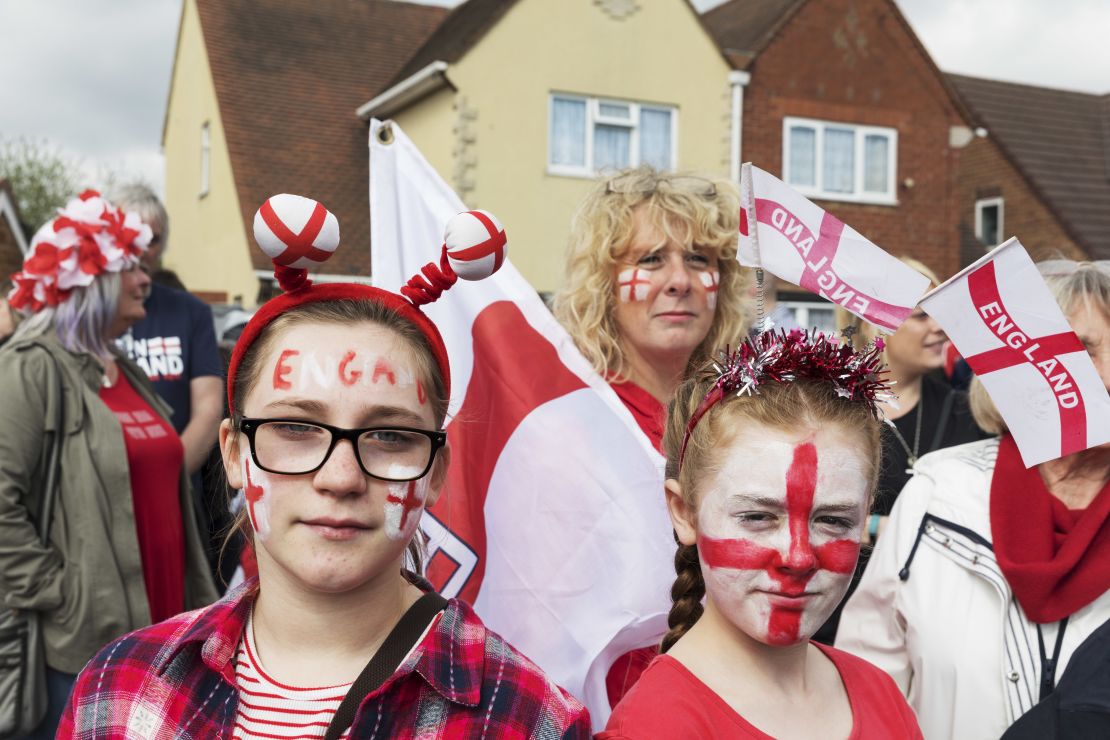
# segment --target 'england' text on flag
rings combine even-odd
[[[532,659],[558,683],[588,704],[596,729],[603,727],[610,712],[605,683],[612,662],[630,650],[656,644],[665,631],[675,547],[664,501],[662,459],[608,384],[597,374],[511,262],[511,255],[498,272],[480,283],[460,283],[424,309],[439,327],[450,356],[453,390],[447,427],[453,460],[442,497],[421,521],[430,543],[427,576],[445,596],[470,600],[485,623]],[[382,142],[382,123],[371,124],[370,185],[373,283],[393,291],[440,253],[444,224],[465,207],[395,123],[391,125],[392,143]],[[512,223],[504,225],[512,250]]]
[[[1013,436],[1027,467],[1110,441],[1110,398],[1084,346],[1070,326],[1026,251],[1013,237],[921,299],[922,307],[939,322],[989,393]]]
[[[879,327],[893,332],[913,311],[918,300],[928,287],[928,279],[889,254],[773,176],[746,162],[742,167],[740,229],[737,260],[748,267],[761,267],[781,278],[818,294]]]

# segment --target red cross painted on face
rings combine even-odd
[[[255,508],[265,494],[264,488],[260,485],[253,484],[250,474],[250,462],[248,458],[244,462],[246,484],[243,489],[248,508],[248,512],[251,524],[256,533],[261,533],[259,528],[265,525],[258,521]]]
[[[419,510],[423,504],[423,500],[416,495],[416,487],[417,481],[408,481],[404,486],[404,496],[398,495],[394,486],[390,486],[390,492],[386,498],[387,503],[401,505],[402,509],[401,517],[399,527],[400,532],[404,532],[408,524],[408,517],[411,512]]]
[[[809,535],[817,481],[818,461],[816,446],[810,441],[794,447],[792,460],[786,474],[786,505],[789,542],[785,555],[779,549],[761,546],[747,539],[722,539],[698,536],[698,550],[703,566],[715,569],[765,570],[772,580],[777,593],[786,600],[798,599],[797,607],[772,603],[767,630],[767,639],[771,644],[788,645],[798,641],[807,585],[819,569],[839,574],[849,574],[854,570],[860,547],[859,542],[852,538],[835,540],[819,545],[813,544]]]
[[[645,271],[635,268],[630,268],[622,271],[618,276],[619,295],[621,302],[640,301],[646,300],[651,283]]]
[[[716,270],[708,270],[703,272],[698,273],[701,284],[705,287],[708,306],[713,309],[716,305],[719,286],[719,272]]]

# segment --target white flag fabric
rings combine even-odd
[[[911,314],[929,285],[929,279],[893,257],[780,180],[749,163],[742,165],[740,228],[737,258],[745,266],[762,268],[783,279],[820,295],[881,328],[893,331]]]
[[[1016,238],[1012,238],[935,289],[921,301],[922,307],[941,324],[954,344],[982,382],[1010,430],[1027,467],[1110,441],[1110,398],[1087,351],[1070,326],[1029,255]]]
[[[441,330],[450,358],[453,388],[447,429],[453,456],[445,492],[421,523],[429,539],[428,578],[445,596],[469,600],[483,620],[587,705],[599,730],[610,714],[604,681],[613,660],[633,649],[656,644],[665,631],[675,548],[663,493],[663,460],[608,384],[596,373],[509,258],[492,278],[474,284],[461,281],[425,310]],[[438,260],[445,223],[465,207],[396,124],[373,121],[370,133],[370,193],[373,283],[394,292],[428,262]],[[504,224],[512,258],[513,224]],[[378,136],[388,125],[391,143]]]

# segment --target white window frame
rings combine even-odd
[[[898,132],[895,128],[874,126],[799,117],[783,117],[782,169],[784,181],[803,194],[816,199],[880,205],[898,206],[897,191]],[[826,191],[823,187],[824,130],[831,128],[852,129],[855,135],[854,192],[850,193]],[[791,184],[790,159],[790,129],[795,126],[809,127],[815,130],[815,186],[801,186]],[[884,136],[889,142],[889,149],[887,178],[888,188],[885,193],[863,191],[864,175],[864,144],[868,135]]]
[[[206,121],[201,125],[200,158],[200,187],[198,197],[202,198],[209,193],[210,181],[210,160],[211,154],[210,123]]]
[[[777,305],[790,309],[798,326],[804,329],[814,328],[814,324],[810,320],[810,311],[816,311],[825,312],[833,310],[833,322],[831,326],[817,328],[835,333],[835,304],[824,301],[780,300]]]
[[[1004,197],[1000,196],[977,199],[975,203],[974,222],[974,232],[977,239],[986,246],[992,248],[1002,243],[1004,231]],[[992,206],[998,206],[998,241],[990,245],[986,242],[982,233],[983,229],[982,216],[985,209]]]
[[[677,106],[608,98],[600,98],[568,93],[554,92],[549,94],[548,124],[548,139],[546,155],[547,174],[572,177],[592,178],[599,174],[593,163],[593,153],[594,127],[598,124],[621,126],[631,129],[629,167],[637,167],[640,163],[640,111],[644,109],[668,112],[671,118],[671,170],[678,169],[678,111]],[[550,161],[553,130],[554,103],[556,99],[579,101],[586,103],[586,121],[585,164],[581,166],[555,164]],[[630,119],[623,119],[604,116],[600,111],[602,104],[630,106]]]

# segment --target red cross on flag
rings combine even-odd
[[[940,323],[958,350],[979,377],[1012,434],[1027,468],[1110,441],[1110,398],[1083,344],[1073,331],[1031,259],[1016,237],[1012,238],[929,293],[921,302],[923,308]]]
[[[928,279],[889,254],[773,176],[749,163],[742,166],[740,226],[738,261],[745,266],[762,268],[785,280],[814,292],[883,329],[894,331],[913,311],[919,299],[929,287]]]
[[[675,548],[663,493],[663,460],[609,385],[591,367],[533,289],[507,258],[498,273],[480,283],[458,284],[424,309],[439,327],[449,353],[453,390],[447,427],[453,457],[446,487],[437,504],[422,516],[421,526],[429,539],[428,577],[444,596],[467,599],[490,628],[505,637],[561,685],[587,704],[598,730],[610,715],[605,680],[613,661],[633,649],[656,644],[665,632]],[[375,285],[394,291],[422,266],[438,257],[445,223],[465,206],[394,123],[391,144],[380,141],[381,122],[373,121],[370,133],[370,193],[373,278]],[[505,224],[511,242],[513,224]]]

